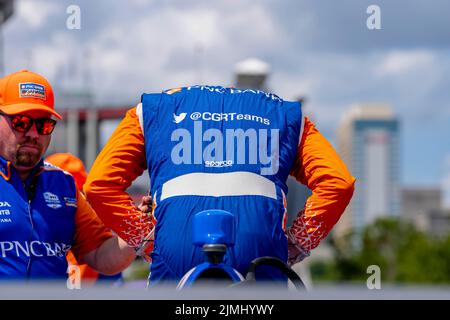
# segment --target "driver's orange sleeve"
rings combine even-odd
[[[146,163],[144,139],[138,117],[136,113],[136,108],[131,108],[114,132],[105,146],[96,159],[91,169],[84,187],[84,191],[89,202],[105,225],[116,233],[131,246],[137,248],[154,227],[153,220],[149,215],[145,214],[137,208],[126,191],[131,184],[146,168]]]
[[[309,252],[317,246],[323,238],[325,238],[341,216],[349,203],[354,191],[354,185],[356,180],[350,173],[345,164],[332,146],[309,119],[306,116],[304,119],[305,123],[295,162],[290,174],[298,181],[312,190],[312,194],[307,200],[304,209],[300,211],[289,230],[290,235],[292,235],[305,252]]]

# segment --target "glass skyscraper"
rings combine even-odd
[[[366,225],[371,223],[381,216],[399,216],[401,212],[400,167],[400,161],[399,122],[389,107],[385,105],[362,105],[354,108],[345,116],[338,133],[340,153],[351,172],[356,178],[355,192],[350,205],[336,227],[336,236],[350,230],[359,231]]]

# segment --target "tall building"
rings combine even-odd
[[[400,150],[399,133],[399,122],[388,105],[357,105],[346,114],[338,131],[339,149],[342,157],[352,173],[356,178],[355,192],[351,203],[336,227],[335,235],[339,236],[349,230],[360,231],[366,225],[383,216],[399,216],[401,211],[400,176],[400,164],[399,154]]]

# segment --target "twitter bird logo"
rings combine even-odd
[[[173,116],[174,118],[173,122],[177,123],[177,124],[184,120],[187,114],[188,113],[181,113],[180,115],[176,115],[174,112]]]

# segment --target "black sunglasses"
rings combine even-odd
[[[40,118],[34,119],[28,116],[24,115],[9,115],[4,113],[0,113],[2,115],[10,119],[11,123],[11,127],[18,132],[24,133],[28,132],[31,127],[35,122],[37,132],[41,135],[50,135],[53,131],[56,125],[57,121],[53,119],[49,118]]]

